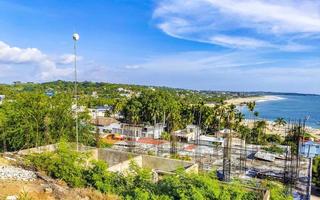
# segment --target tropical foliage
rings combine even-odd
[[[249,188],[244,187],[244,183],[238,182],[234,182],[230,184],[223,183],[217,180],[215,172],[200,174],[186,174],[183,169],[178,170],[176,174],[172,175],[166,175],[157,182],[154,181],[151,170],[142,168],[133,162],[131,162],[130,170],[126,174],[107,171],[107,164],[102,161],[92,161],[90,165],[87,165],[87,155],[71,150],[67,143],[62,143],[56,152],[37,154],[32,155],[28,157],[28,164],[46,172],[50,176],[64,180],[69,185],[75,187],[92,187],[104,193],[111,193],[119,195],[122,199],[157,200],[177,200],[181,199],[186,200],[212,199],[217,200],[235,199],[252,200],[261,199],[262,194]],[[280,184],[276,184],[269,182],[264,182],[263,187],[271,189],[271,199],[275,200],[290,199],[285,190]],[[247,186],[257,185],[257,183],[252,183]]]
[[[44,94],[38,93],[21,92],[17,94],[9,101],[4,102],[0,107],[0,149],[10,151],[55,143],[62,138],[65,138],[71,141],[75,141],[75,121],[72,108],[72,96],[62,93],[49,97]],[[79,134],[80,142],[90,145],[95,145],[95,139],[92,133],[90,132],[89,117],[87,112],[81,112],[79,115]]]

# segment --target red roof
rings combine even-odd
[[[184,148],[186,150],[192,150],[196,148],[196,145],[192,144],[193,145],[189,145]]]
[[[167,141],[163,140],[158,140],[150,138],[139,138],[137,142],[145,144],[159,145],[164,143]]]

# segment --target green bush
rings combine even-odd
[[[39,170],[44,171],[51,177],[60,179],[65,181],[69,185],[75,187],[80,187],[85,185],[85,181],[83,176],[84,172],[84,166],[85,162],[88,157],[86,154],[77,152],[70,147],[70,145],[64,142],[60,142],[58,146],[57,151],[53,152],[48,152],[40,154],[33,154],[28,156],[27,158],[30,164],[31,164]]]
[[[314,180],[312,180],[315,185],[319,187],[320,187],[320,156],[318,156],[313,159],[312,174],[313,174],[312,179]]]
[[[280,135],[276,134],[267,134],[266,137],[267,142],[272,143],[281,144],[283,141],[282,137]]]

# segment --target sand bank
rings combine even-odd
[[[251,97],[237,98],[226,100],[226,103],[230,104],[239,105],[242,103],[252,102],[255,101],[253,102],[258,102],[273,101],[285,99],[283,98],[278,96],[268,95],[266,96],[261,96]]]

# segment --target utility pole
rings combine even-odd
[[[307,194],[307,200],[311,200],[311,196],[312,180],[312,167],[313,159],[311,156],[309,159],[308,174],[308,179]]]
[[[73,34],[74,46],[74,80],[75,78],[74,83],[75,103],[75,111],[76,129],[76,141],[77,151],[79,151],[79,145],[78,126],[78,99],[77,82],[77,49],[77,45],[76,45],[78,40],[80,39],[79,34],[75,33]]]

